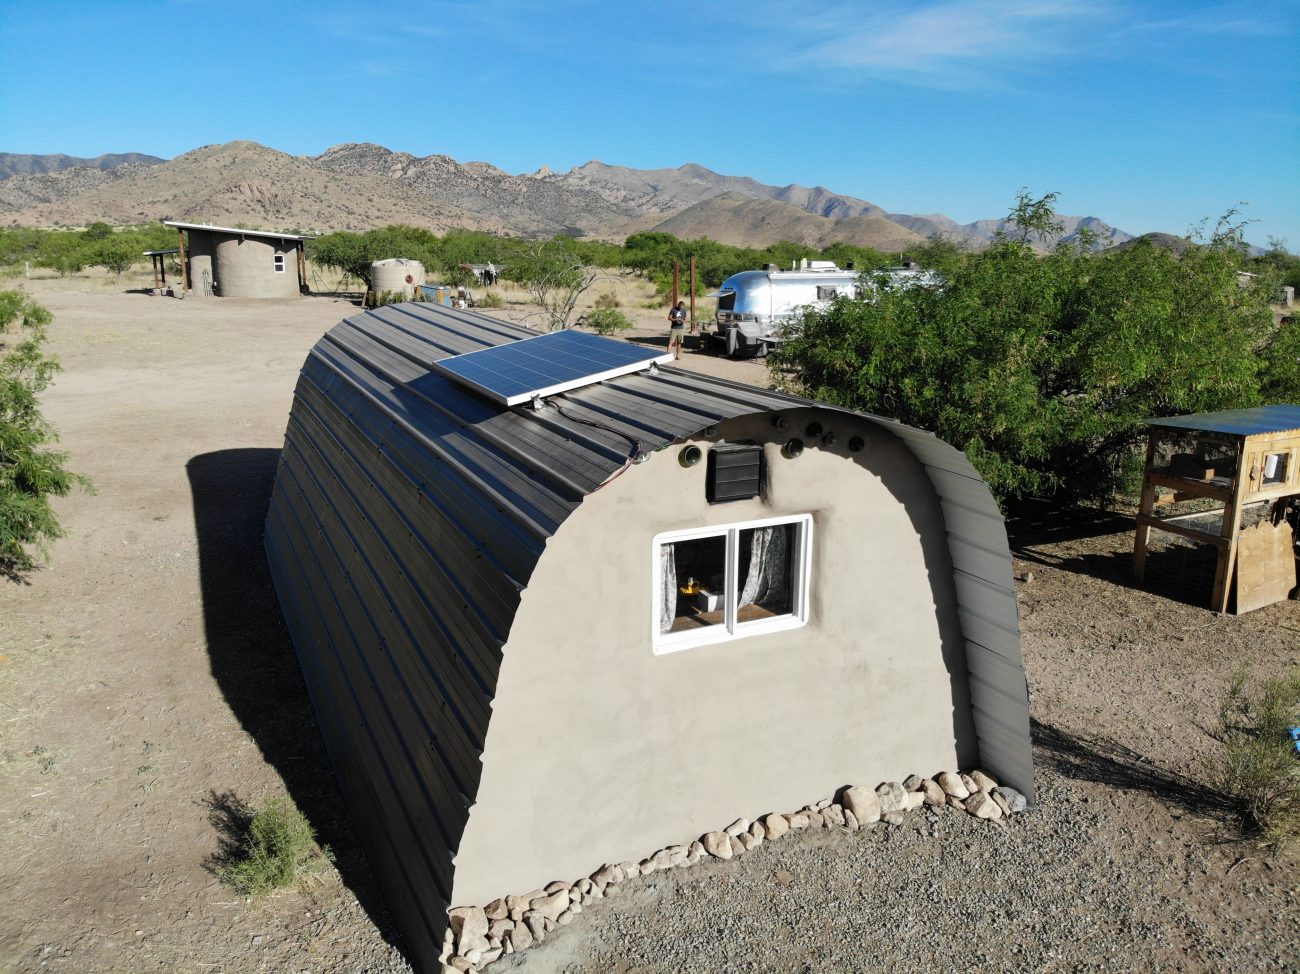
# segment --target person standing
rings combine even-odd
[[[670,329],[668,351],[674,352],[675,358],[679,360],[684,339],[687,314],[683,302],[679,300],[669,313]]]

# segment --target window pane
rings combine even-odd
[[[793,609],[793,584],[794,580],[793,559],[796,545],[797,525],[785,524],[739,531],[739,591],[737,621],[742,623],[791,613]]]
[[[684,632],[721,624],[725,622],[725,606],[724,601],[726,536],[717,536],[660,545],[660,566],[662,581],[662,601],[660,609],[660,632],[665,633]]]

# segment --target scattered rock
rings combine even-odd
[[[484,910],[479,907],[458,907],[449,911],[450,925],[455,937],[456,953],[466,955],[470,949],[483,949],[487,948],[488,920]]]
[[[566,891],[570,888],[570,884],[560,881],[555,881],[548,884],[544,887],[544,892],[548,894],[553,894],[562,890]]]
[[[487,965],[499,959],[503,953],[503,948],[497,947],[483,952],[480,962],[481,965]]]
[[[791,830],[799,830],[808,828],[811,822],[807,814],[802,812],[788,814],[785,817]]]
[[[778,839],[789,830],[789,823],[783,815],[774,813],[768,815],[761,821],[768,840]]]
[[[698,863],[708,855],[702,844],[698,840],[691,843],[687,853],[687,865],[694,865]]]
[[[572,921],[574,914],[571,910],[567,909],[559,914],[556,921],[559,926],[566,926]]]
[[[967,812],[979,819],[1000,819],[1002,814],[998,806],[985,792],[978,791],[967,799],[964,806]]]
[[[1027,810],[1027,800],[1025,796],[1017,790],[1011,787],[1003,785],[996,788],[995,793],[1001,796],[1007,803],[1012,814],[1018,814]]]
[[[960,777],[963,784],[967,789],[969,794],[973,794],[981,790],[971,776],[961,772]]]
[[[509,909],[504,899],[497,899],[490,902],[485,908],[485,914],[490,921],[497,921],[504,920],[508,915]]]
[[[472,964],[464,957],[458,955],[450,958],[448,962],[447,966],[456,971],[464,972],[468,972],[472,970]]]
[[[744,851],[751,851],[757,848],[762,844],[762,840],[754,837],[750,832],[746,831],[733,838],[739,842]]]
[[[997,783],[993,778],[982,771],[977,769],[971,772],[970,777],[974,782],[980,791],[988,793],[993,791],[997,787]]]
[[[945,804],[946,795],[942,787],[933,780],[925,779],[922,783],[922,793],[924,797],[925,804],[935,806]]]
[[[946,798],[946,804],[954,808],[965,810],[965,806],[963,800],[959,799],[949,794]]]
[[[503,939],[515,926],[514,922],[508,918],[504,919],[493,920],[489,926],[489,938]]]
[[[531,896],[515,896],[511,895],[506,897],[509,918],[517,923],[521,921],[524,915],[530,908]],[[536,895],[540,895],[541,891],[537,891]]]
[[[901,825],[905,820],[904,814],[900,811],[890,811],[882,814],[881,820],[891,825]]]
[[[760,840],[764,840],[767,838],[765,826],[760,821],[756,821],[751,824],[749,831],[751,835]]]
[[[729,836],[724,832],[714,832],[706,833],[701,840],[703,846],[706,852],[718,859],[729,860],[732,856],[732,850]]]
[[[539,943],[544,941],[545,937],[545,929],[546,919],[535,913],[530,913],[525,916],[524,922],[526,926],[522,929],[527,929],[531,935],[531,942]],[[516,941],[516,950],[524,949],[518,945],[519,941]]]
[[[925,797],[924,792],[907,792],[903,797],[903,805],[900,811],[912,811],[921,807],[925,802]]]
[[[733,837],[737,836],[742,832],[748,831],[750,822],[747,819],[739,818],[725,828],[724,831],[727,835]]]
[[[887,782],[880,785],[874,790],[879,800],[882,814],[904,810],[907,792],[899,782]]]
[[[506,939],[507,943],[511,944],[515,951],[522,951],[532,946],[533,940],[533,935],[530,928],[527,924],[522,924],[515,927],[508,935]]]
[[[602,888],[611,884],[615,884],[622,881],[624,877],[622,870],[618,865],[606,864],[591,875],[591,880],[594,886]]]
[[[859,827],[859,823],[854,813],[846,809],[843,812],[845,823],[845,827],[851,830],[857,830]]]
[[[748,849],[741,843],[739,838],[729,836],[728,839],[733,857],[741,855]],[[746,835],[748,833],[741,833]]]
[[[911,774],[905,778],[902,784],[905,790],[909,792],[913,792],[921,790],[923,783],[926,779],[916,774]]]
[[[881,804],[877,795],[862,786],[853,786],[845,790],[841,798],[842,806],[848,811],[852,813],[859,824],[863,824],[879,820],[881,813]]]
[[[531,902],[531,909],[540,916],[553,921],[558,917],[560,913],[568,907],[569,901],[567,890],[559,890]]]
[[[586,878],[581,878],[573,887],[584,896],[590,894],[593,887],[592,879]]]
[[[935,781],[947,796],[963,800],[970,796],[970,790],[964,785],[959,774],[944,771],[935,776]]]
[[[1004,816],[1011,814],[1010,807],[1005,798],[995,790],[989,794]]]
[[[822,812],[822,816],[828,827],[845,827],[846,823],[844,810],[842,806],[837,804],[830,804]]]

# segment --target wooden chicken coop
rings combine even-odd
[[[1209,607],[1240,614],[1286,599],[1298,585],[1295,529],[1289,516],[1294,499],[1300,497],[1300,405],[1282,404],[1151,420],[1134,549],[1134,575],[1141,580],[1146,568],[1148,542],[1152,528],[1218,548]],[[1161,515],[1162,507],[1200,499],[1216,502],[1220,506],[1198,505],[1189,513]]]

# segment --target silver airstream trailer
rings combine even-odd
[[[740,272],[728,278],[712,296],[717,298],[717,332],[712,338],[717,344],[724,344],[729,356],[763,356],[782,340],[782,327],[809,308],[820,309],[827,307],[838,297],[854,298],[881,285],[899,287],[936,287],[942,283],[938,274],[911,264],[882,269],[873,273],[855,270],[852,264],[842,270],[833,261],[804,260],[787,272],[770,263],[762,270]]]

